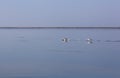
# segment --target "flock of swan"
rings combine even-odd
[[[120,42],[120,38],[119,40],[93,40],[92,38],[88,38],[84,40],[89,44],[92,44],[94,42],[92,41],[102,42],[100,41],[105,42]],[[72,40],[66,37],[65,37],[61,39],[61,41],[66,43]]]
[[[88,44],[92,44],[93,43],[93,39],[92,38],[88,38],[85,40]],[[62,41],[66,43],[70,41],[70,39],[65,37],[65,38],[62,39]]]

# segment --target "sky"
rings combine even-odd
[[[42,27],[46,26],[53,27],[59,26],[63,27],[65,26],[67,27],[72,26],[76,27],[76,26],[80,27],[87,26],[97,26],[95,27],[102,26],[120,26],[120,0],[0,0],[0,27],[5,27],[16,26],[20,27],[20,26],[24,27],[33,26],[35,27],[38,26]]]

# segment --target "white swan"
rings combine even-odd
[[[93,42],[94,41],[90,38],[86,39],[86,40],[88,44],[92,44]]]
[[[68,42],[70,40],[67,38],[63,38],[62,41],[64,42]]]

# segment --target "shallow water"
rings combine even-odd
[[[92,30],[86,29],[57,29],[0,29],[0,78],[120,78],[120,66],[120,38],[119,33],[120,35],[120,30],[108,29],[110,30],[94,29],[90,29]],[[65,38],[69,39],[67,43],[61,40]],[[87,41],[87,39],[91,39],[93,41],[91,42]]]

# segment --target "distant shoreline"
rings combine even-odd
[[[0,27],[0,29],[120,29],[120,27]]]

